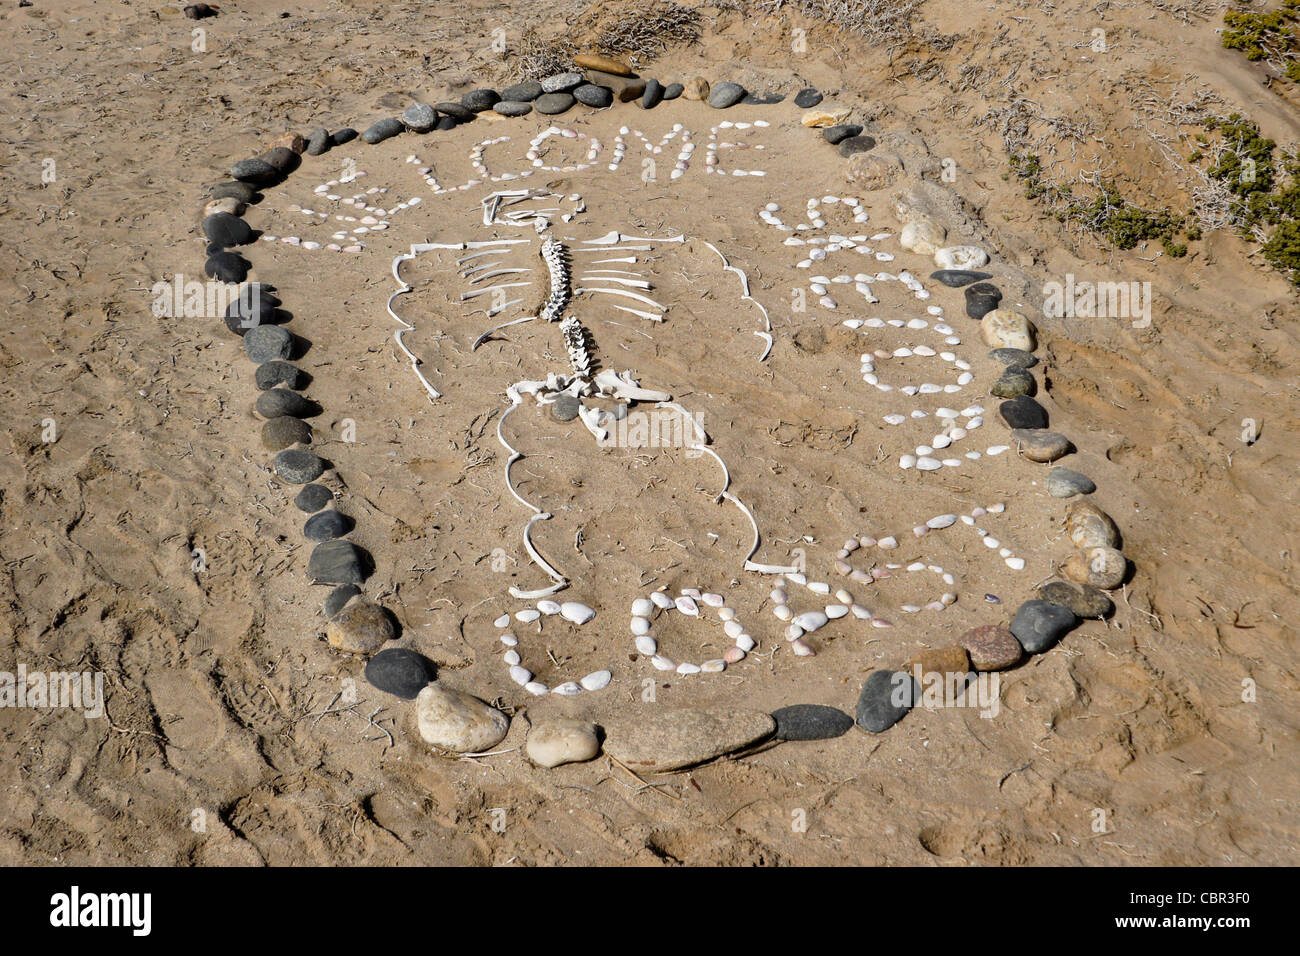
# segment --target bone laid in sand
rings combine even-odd
[[[476,266],[462,271],[461,275],[466,278],[479,272],[496,267],[502,264],[505,260],[496,260],[491,262]]]
[[[524,499],[514,488],[510,474],[512,465],[524,456],[510,445],[504,438],[502,428],[507,418],[522,402],[523,393],[535,393],[547,385],[544,381],[520,381],[508,387],[506,392],[513,405],[498,420],[497,433],[498,441],[509,454],[505,467],[506,484],[512,495],[522,504],[534,512],[523,530],[523,538],[525,547],[531,559],[556,582],[548,588],[531,591],[522,591],[512,586],[508,592],[516,598],[528,600],[547,596],[567,587],[567,579],[553,568],[536,550],[531,541],[531,528],[535,521],[548,519],[552,516]]]
[[[630,371],[620,374],[611,369],[606,369],[596,374],[594,381],[602,393],[611,394],[618,399],[663,403],[671,400],[671,395],[665,392],[643,388],[630,378]]]
[[[584,274],[581,278],[610,283],[649,291],[653,288],[652,284],[644,280],[623,278],[607,275],[594,276],[590,274]]]
[[[536,320],[537,316],[526,316],[497,326],[482,333],[474,342],[471,347],[471,351],[475,351],[481,344],[496,332],[507,327]],[[507,305],[524,301],[520,300],[514,300],[514,303],[507,303]],[[489,317],[494,313],[489,312]]]
[[[622,290],[597,287],[581,287],[573,290],[575,295],[590,293],[601,293],[631,298],[664,312],[668,311],[668,306],[640,294]]]
[[[405,282],[400,275],[401,262],[414,260],[420,252],[429,251],[437,247],[426,244],[414,244],[409,253],[397,256],[392,263],[392,273],[395,280],[401,288],[390,295],[385,306],[389,314],[402,328],[394,333],[395,342],[411,364],[412,369],[426,391],[431,401],[442,397],[440,392],[432,386],[420,369],[422,361],[404,345],[403,337],[406,332],[414,330],[414,326],[407,323],[396,314],[392,307],[393,302],[398,296],[411,292],[413,287]]]
[[[766,344],[765,348],[758,361],[764,362],[771,352],[773,342],[771,333],[771,326],[769,313],[761,303],[751,297],[748,279],[744,271],[730,264],[726,256],[712,243],[707,241],[703,243],[721,259],[725,270],[735,273],[740,280],[742,293],[741,297],[742,301],[748,301],[755,305],[763,315],[765,331],[754,333],[764,340]]]
[[[519,267],[517,268],[505,268],[486,273],[471,280],[471,284],[475,284],[482,281],[499,276],[525,273],[529,273],[533,270],[526,268]]]
[[[662,323],[665,317],[663,314],[658,314],[646,312],[619,305],[613,305],[612,308],[632,314],[646,320]]]
[[[520,283],[508,283],[495,285],[460,294],[460,300],[463,302],[484,294],[498,290],[513,288],[530,287],[533,283],[529,282],[524,282]]]
[[[630,257],[604,259],[602,260],[595,260],[592,264],[623,263],[634,264],[639,260],[634,256],[628,256]]]

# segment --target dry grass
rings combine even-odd
[[[914,19],[924,0],[755,0],[754,7],[767,13],[777,14],[791,9],[812,20],[817,20],[875,43],[898,46],[915,36]]]

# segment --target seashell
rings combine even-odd
[[[872,618],[871,622],[873,627],[882,628],[892,628],[894,625],[888,620],[881,618]]]
[[[551,690],[552,693],[564,696],[574,696],[583,693],[583,688],[578,682],[570,681],[561,684]]]
[[[957,520],[956,514],[946,514],[933,517],[925,523],[932,529],[939,530],[952,526]]]
[[[898,548],[898,542],[894,536],[889,536],[878,541],[878,547],[884,550],[892,550]]]
[[[870,573],[862,570],[854,570],[850,575],[850,580],[860,583],[870,583],[875,580]]]
[[[654,604],[661,609],[666,609],[674,606],[673,599],[665,593],[661,591],[651,592],[650,599]]]
[[[787,579],[792,582],[799,585],[807,585],[807,576],[801,572],[793,572],[787,575]]]
[[[682,596],[675,599],[674,604],[678,611],[689,616],[698,616],[699,612],[699,608],[694,599],[688,596]]]
[[[676,664],[670,659],[657,654],[651,658],[652,665],[657,669],[663,671],[670,671],[676,669]]]
[[[650,622],[646,617],[633,616],[630,621],[630,629],[633,635],[639,636],[648,634],[650,631]]]
[[[788,603],[788,594],[784,588],[775,588],[770,593],[769,597],[774,603],[780,605]]]
[[[734,664],[744,659],[746,655],[746,651],[739,646],[733,646],[726,651],[723,656],[723,660],[730,664]]]
[[[495,628],[503,628],[509,626],[510,620],[510,616],[506,614],[497,618],[493,623]]]
[[[535,681],[530,681],[524,685],[524,689],[529,693],[535,696],[546,696],[549,692],[549,687],[543,683]]]
[[[714,593],[704,593],[701,598],[705,604],[711,607],[718,608],[722,607],[724,603],[724,599],[721,595]]]
[[[784,622],[790,621],[793,617],[793,612],[788,605],[777,605],[774,609],[774,615],[780,620]]]
[[[842,604],[827,605],[824,612],[828,619],[832,620],[844,617],[849,613],[849,608]]]
[[[1006,565],[1013,570],[1023,570],[1026,563],[1023,558],[1015,557],[1009,557],[1005,559]]]
[[[706,673],[718,673],[724,671],[727,665],[726,659],[715,659],[703,662],[700,666],[700,671]]]
[[[937,470],[942,467],[941,462],[929,457],[918,458],[917,465],[918,470],[927,471]]]
[[[719,619],[725,622],[735,619],[735,612],[732,608],[724,606],[718,610],[718,615]]]
[[[807,586],[809,590],[816,594],[824,595],[830,593],[830,585],[825,582],[809,582]]]
[[[956,602],[957,596],[955,593],[947,592],[940,596],[940,603],[946,607]]]
[[[902,470],[907,470],[915,467],[917,463],[917,456],[910,454],[905,454],[900,457],[899,463]]]
[[[584,624],[594,618],[596,612],[588,606],[579,602],[565,602],[560,608],[560,614],[567,620],[579,625]]]
[[[631,608],[632,615],[639,617],[648,617],[653,611],[655,605],[651,600],[644,598],[640,598],[633,601]]]
[[[845,605],[850,605],[854,602],[851,594],[846,589],[840,589],[835,592],[836,600]]]
[[[861,620],[870,620],[873,616],[871,611],[864,606],[855,603],[850,606],[851,613],[857,618]]]
[[[785,628],[784,635],[786,640],[789,641],[797,640],[805,634],[805,630],[796,624],[792,623]]]
[[[806,657],[815,655],[813,648],[801,639],[797,639],[789,645],[796,656]]]
[[[507,633],[500,634],[500,640],[503,645],[509,647],[513,647],[517,646],[518,642],[517,638],[513,634]]]
[[[682,588],[681,594],[692,599],[697,601],[701,599],[702,596],[700,591],[696,588]]]
[[[693,663],[683,662],[676,667],[676,673],[684,675],[690,675],[700,673],[701,669],[700,666]]]
[[[657,652],[657,643],[654,638],[647,635],[640,635],[635,640],[635,646],[639,653],[649,656],[654,656]]]
[[[860,537],[859,540],[863,548],[875,547],[877,543],[876,539],[869,537]]]
[[[947,606],[939,601],[935,601],[925,605],[925,610],[934,611],[941,611]]]
[[[803,632],[813,632],[826,624],[830,619],[827,613],[820,611],[809,611],[797,615],[793,620],[790,628],[799,628]]]
[[[995,549],[1000,547],[1000,541],[990,535],[986,535],[983,539],[984,544],[991,549]]]
[[[989,505],[986,510],[990,513],[999,514],[1005,512],[1005,503],[997,503]]]
[[[514,648],[506,651],[503,657],[506,664],[513,667],[521,664],[521,658],[518,652]]]
[[[915,613],[921,610],[920,606],[912,604],[905,604],[900,606],[900,610],[901,610],[907,613]]]
[[[999,455],[1009,450],[1009,446],[1003,445],[995,445],[986,449],[986,454],[993,456]]]
[[[548,599],[539,601],[537,605],[537,609],[546,615],[554,615],[560,613],[561,605],[557,602]]]
[[[870,573],[873,580],[878,580],[888,578],[892,576],[889,570],[878,568],[872,568]]]
[[[531,623],[539,619],[541,614],[538,610],[530,608],[517,612],[515,616],[517,620],[523,623]]]
[[[734,639],[744,632],[743,626],[737,620],[732,620],[724,623],[724,631],[728,637]]]
[[[735,646],[741,650],[747,652],[751,651],[755,647],[756,643],[750,635],[743,634],[735,640]]]
[[[512,680],[513,680],[522,687],[532,680],[533,676],[531,672],[521,666],[516,665],[509,668],[509,674]]]
[[[913,528],[913,532],[916,537],[921,537],[928,533],[930,529],[925,525],[920,525]]]
[[[602,689],[610,683],[612,675],[610,671],[606,670],[598,670],[587,675],[580,680],[581,687],[588,691],[594,691]]]
[[[841,559],[839,559],[834,562],[834,568],[840,575],[845,575],[851,572],[852,568],[847,562]]]

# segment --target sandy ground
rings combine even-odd
[[[1028,4],[931,2],[922,12],[953,44],[888,53],[796,19],[717,14],[701,44],[671,51],[647,73],[735,78],[752,89],[818,87],[854,110],[908,167],[898,184],[935,179],[948,156],[962,173],[944,188],[954,236],[988,244],[1007,301],[1038,312],[1042,283],[1068,274],[1152,282],[1157,301],[1149,330],[1121,319],[1041,319],[1042,401],[1081,451],[1068,464],[1093,476],[1137,569],[1110,623],[1088,622],[1052,651],[1003,676],[1000,715],[987,721],[971,710],[916,711],[887,735],[778,746],[669,777],[649,791],[603,760],[545,771],[521,754],[527,719],[560,712],[601,720],[667,706],[829,703],[851,710],[864,675],[1010,612],[1065,554],[1061,504],[1040,490],[1044,469],[1009,454],[931,476],[898,470],[897,455],[930,433],[879,423],[895,406],[857,379],[862,340],[825,311],[792,312],[796,257],[755,214],[774,199],[793,222],[809,196],[851,194],[838,154],[799,126],[793,105],[736,108],[725,118],[773,122],[735,164],[768,171],[763,179],[704,176],[703,143],[720,114],[694,102],[564,117],[564,124],[609,143],[624,122],[656,141],[677,122],[693,130],[699,150],[687,176],[642,183],[634,163],[544,179],[587,203],[570,232],[698,236],[652,264],[656,290],[675,304],[662,327],[604,310],[585,317],[602,353],[698,412],[765,536],[758,560],[781,562],[798,546],[822,576],[847,533],[901,533],[930,515],[1007,501],[988,527],[1030,561],[1017,575],[954,528],[898,552],[959,570],[962,600],[940,615],[891,612],[933,589],[898,581],[872,597],[897,628],[828,630],[810,661],[766,650],[717,677],[660,679],[647,703],[642,680],[660,676],[632,654],[625,609],[651,583],[721,590],[779,645],[763,581],[740,570],[750,532],[738,510],[713,504],[717,467],[676,450],[595,452],[589,433],[525,406],[508,422],[520,490],[556,514],[535,536],[599,615],[590,626],[522,634],[545,680],[611,666],[612,688],[573,699],[530,700],[507,679],[491,620],[520,606],[505,589],[545,584],[518,542],[524,511],[505,489],[496,428],[508,383],[563,367],[555,329],[524,326],[470,351],[487,318],[467,313],[447,261],[423,256],[403,273],[417,288],[395,308],[418,330],[407,339],[446,398],[432,405],[392,346],[390,261],[413,242],[484,238],[476,190],[434,197],[406,158],[417,153],[447,185],[467,179],[473,142],[512,135],[487,161],[515,170],[539,117],[306,157],[303,168],[247,216],[267,233],[330,240],[290,206],[321,207],[312,190],[355,160],[364,185],[425,198],[352,256],[260,243],[249,252],[259,278],[275,284],[305,339],[318,442],[377,571],[365,589],[396,611],[406,644],[434,658],[446,682],[513,709],[516,721],[498,756],[456,760],[432,755],[414,732],[413,708],[363,684],[356,709],[321,715],[361,665],[328,649],[297,513],[260,444],[251,366],[218,320],[154,318],[152,284],[202,269],[197,220],[205,185],[287,129],[368,125],[417,97],[436,103],[503,71],[491,30],[518,31],[524,5],[473,3],[453,17],[428,4],[231,4],[198,25],[168,7],[45,1],[4,11],[0,264],[2,404],[11,451],[0,462],[0,669],[103,670],[109,699],[105,719],[52,710],[0,710],[0,862],[203,864],[1272,864],[1297,862],[1296,646],[1296,294],[1233,237],[1217,233],[1182,260],[1102,250],[1043,218],[1008,180],[1002,139],[972,122],[991,102],[956,78],[1024,62],[1010,85],[1058,113],[1087,112],[1120,173],[1173,204],[1186,199],[1150,171],[1155,148],[1135,131],[1125,89],[1205,84],[1284,142],[1298,138],[1293,111],[1241,58],[1217,48],[1213,23],[1141,3],[1108,12],[1109,60],[1085,62],[1093,14],[1076,4],[1047,15]],[[730,256],[771,311],[776,346],[761,366],[757,319],[702,238]],[[956,292],[931,283],[985,384],[995,375]],[[701,623],[671,636],[684,657],[717,656],[722,634]],[[862,195],[874,230],[898,230],[887,190]],[[875,315],[913,317],[917,305],[884,287]],[[925,260],[882,241],[899,259],[878,268],[929,273]],[[808,52],[791,57],[790,29],[810,25]],[[990,414],[975,449],[1006,434]],[[1262,429],[1253,446],[1239,441],[1246,417]],[[207,29],[207,52],[190,50],[195,26]],[[42,441],[43,419],[56,421],[58,442]]]

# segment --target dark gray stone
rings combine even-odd
[[[356,130],[350,127],[345,127],[332,133],[330,138],[333,145],[337,146],[345,144],[357,138],[359,134]]]
[[[821,103],[823,99],[823,95],[817,90],[813,88],[806,88],[797,93],[794,99],[795,106],[802,109],[809,109]]]
[[[507,101],[524,102],[531,102],[535,100],[545,92],[540,82],[530,80],[509,86],[501,91],[502,99]]]
[[[996,397],[1009,399],[1034,394],[1036,390],[1036,382],[1033,375],[1024,368],[1018,365],[1009,365],[990,388],[990,393]]]
[[[389,117],[375,122],[361,134],[362,140],[369,144],[377,144],[403,132],[406,128],[401,120],[395,117]]]
[[[239,217],[227,212],[218,212],[205,217],[201,224],[202,231],[212,244],[219,249],[247,244],[255,240],[254,232],[246,222]]]
[[[547,76],[541,80],[540,84],[544,93],[553,93],[570,92],[583,83],[584,78],[581,72],[571,71]]]
[[[1046,429],[1048,425],[1048,416],[1046,410],[1035,400],[1027,396],[1021,396],[1002,402],[999,407],[999,413],[1005,423],[1012,429]]]
[[[262,431],[262,445],[270,451],[277,452],[297,444],[310,444],[312,437],[312,431],[310,425],[298,418],[290,416],[280,416],[268,420],[264,423]]]
[[[1003,295],[998,288],[987,282],[980,282],[965,289],[965,306],[967,314],[970,318],[978,320],[983,318],[989,312],[997,308]]]
[[[476,114],[491,109],[502,98],[495,90],[483,88],[470,91],[464,94],[461,99],[461,105],[467,110]]]
[[[545,115],[556,115],[564,113],[575,105],[575,97],[569,92],[545,93],[535,101],[535,107],[538,112]]]
[[[408,105],[402,115],[401,119],[406,128],[417,133],[428,133],[436,127],[439,117],[437,112],[433,107],[419,102]]]
[[[314,410],[314,405],[296,392],[281,388],[275,388],[262,393],[256,401],[256,411],[264,418],[269,419],[287,415],[298,418],[310,415]]]
[[[367,681],[379,690],[407,700],[415,699],[423,688],[434,680],[435,668],[432,662],[417,652],[403,648],[388,648],[379,652],[367,662],[364,672]]]
[[[216,280],[232,284],[244,282],[252,265],[240,254],[227,251],[212,253],[205,262],[205,274]]]
[[[351,531],[354,524],[352,519],[333,509],[318,512],[306,521],[303,531],[304,535],[308,540],[319,543],[330,539],[342,537]]]
[[[290,448],[278,452],[274,459],[274,467],[277,474],[281,479],[293,484],[303,484],[313,481],[324,472],[324,462],[319,456],[307,450]]]
[[[855,135],[842,140],[838,145],[838,150],[841,156],[849,157],[857,153],[868,151],[875,147],[876,142],[873,137],[865,135]]]
[[[231,181],[214,185],[210,189],[210,193],[213,199],[234,198],[246,204],[251,204],[259,199],[260,195],[254,186],[243,182]]]
[[[988,358],[1008,366],[1017,366],[1028,369],[1038,365],[1038,359],[1033,353],[1020,349],[1003,347],[992,349],[988,354]]]
[[[440,117],[436,129],[438,131],[447,131],[456,128],[459,122],[455,117],[440,112]]]
[[[823,138],[832,145],[837,145],[845,140],[862,134],[863,126],[856,124],[844,124],[828,127],[823,130]]]
[[[260,325],[273,325],[283,320],[286,315],[274,307],[280,302],[277,298],[269,294],[258,296],[241,292],[240,296],[228,305],[224,319],[225,325],[233,334],[244,336],[248,330]]]
[[[266,185],[278,181],[280,177],[280,171],[264,160],[259,158],[250,158],[239,161],[232,166],[230,172],[232,178],[243,182],[252,183],[256,185]]]
[[[325,153],[331,147],[332,143],[329,131],[323,128],[319,128],[311,133],[307,136],[306,154],[316,156]]]
[[[563,422],[570,422],[578,417],[581,401],[572,395],[560,394],[551,405],[552,416],[557,420]]]
[[[319,484],[308,484],[300,490],[295,499],[295,506],[304,512],[309,513],[319,511],[334,500],[334,494],[326,487]]]
[[[514,117],[518,117],[526,115],[534,110],[532,102],[520,101],[501,100],[494,106],[496,112],[503,116]]]
[[[1069,498],[1078,495],[1085,495],[1093,493],[1096,489],[1095,483],[1088,476],[1073,470],[1058,466],[1049,473],[1044,483],[1045,488],[1051,497],[1060,498]]]
[[[1077,586],[1061,581],[1055,581],[1043,585],[1038,589],[1042,600],[1067,608],[1078,617],[1086,619],[1100,619],[1109,616],[1114,610],[1114,604],[1104,592],[1087,584]]]
[[[663,94],[663,99],[667,101],[675,100],[681,96],[684,91],[683,83],[675,82],[665,86]]]
[[[991,274],[981,272],[965,270],[951,270],[943,269],[932,273],[930,277],[951,288],[960,288],[971,283],[992,278]]]
[[[745,105],[774,105],[783,102],[785,98],[785,94],[780,93],[758,94],[747,92],[740,102]]]
[[[1078,618],[1069,608],[1042,600],[1026,601],[1018,610],[1010,626],[1010,630],[1028,653],[1041,653],[1056,645],[1062,637],[1078,623]]]
[[[307,575],[315,584],[360,584],[365,580],[360,550],[348,541],[341,539],[334,539],[317,545],[313,550],[309,560]]]
[[[261,324],[248,329],[243,336],[243,344],[249,359],[256,364],[260,364],[271,361],[287,359],[291,356],[293,348],[293,336],[288,330],[278,325]]]
[[[280,146],[273,148],[262,154],[258,158],[269,164],[283,177],[289,175],[298,168],[301,163],[301,158],[295,151],[287,147]]]
[[[476,112],[461,103],[448,101],[435,104],[435,108],[441,113],[459,123],[469,122],[475,119]]]
[[[771,714],[776,723],[775,739],[789,741],[805,741],[838,738],[854,726],[854,718],[835,707],[812,704],[796,704],[779,709]]]
[[[856,707],[856,725],[871,733],[881,733],[890,728],[909,712],[920,697],[920,689],[913,677],[905,672],[878,670],[870,674],[865,682]]]
[[[578,87],[573,91],[573,95],[577,101],[589,107],[601,109],[611,106],[614,98],[613,91],[607,87],[588,83]]]
[[[658,79],[651,78],[647,80],[645,88],[641,98],[641,106],[645,109],[652,109],[662,101],[663,97],[664,88]]]
[[[746,90],[739,84],[732,82],[722,82],[712,87],[708,98],[708,103],[712,108],[723,109],[731,107],[740,102],[746,95]]]
[[[300,369],[288,362],[280,360],[272,360],[259,365],[255,372],[255,382],[258,389],[264,391],[281,386],[291,389],[298,389],[303,376]]]
[[[334,589],[325,600],[322,607],[322,612],[327,620],[342,610],[349,600],[363,593],[360,587],[353,584],[339,586]],[[320,486],[307,486],[311,488]]]

